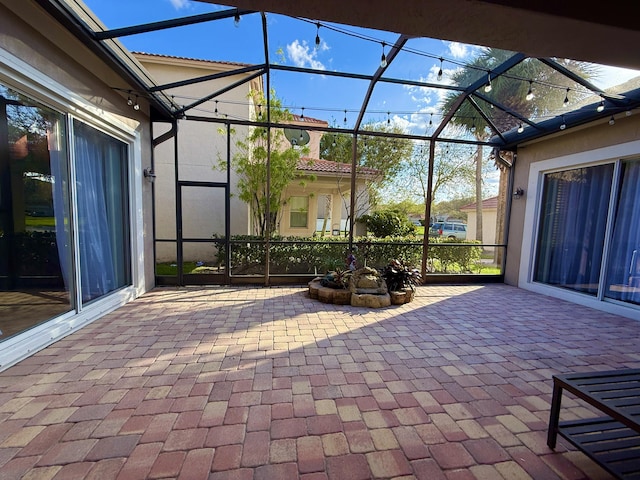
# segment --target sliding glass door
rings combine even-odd
[[[545,174],[543,181],[543,190],[533,277],[535,281],[596,296],[601,300],[606,298],[640,305],[640,160],[621,160],[602,165],[571,169]]]
[[[0,83],[0,342],[52,319],[80,310],[86,304],[131,284],[131,258],[129,200],[129,156],[127,144],[77,120],[69,123],[69,116],[45,106]]]
[[[66,121],[64,116],[0,84],[0,341],[33,327],[55,316],[71,311],[74,306],[74,285],[72,275],[72,256],[70,200]]]

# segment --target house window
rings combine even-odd
[[[568,170],[545,174],[534,275],[535,281],[596,296],[600,301],[605,298],[640,305],[640,161],[636,160]]]
[[[308,226],[308,220],[309,200],[307,196],[294,196],[290,198],[290,227],[305,228]]]

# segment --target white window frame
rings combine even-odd
[[[537,249],[537,237],[539,226],[539,218],[542,199],[542,190],[545,175],[553,172],[610,163],[616,163],[627,159],[636,158],[640,153],[640,141],[633,141],[620,144],[568,155],[533,163],[529,167],[529,176],[527,191],[532,193],[528,196],[525,209],[523,235],[519,271],[518,286],[524,289],[550,296],[633,319],[640,320],[640,308],[630,304],[603,298],[601,291],[597,297],[533,281],[534,262]],[[611,225],[611,213],[612,205],[610,205],[609,217],[607,221],[607,235]]]

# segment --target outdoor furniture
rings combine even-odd
[[[551,450],[555,448],[558,433],[613,475],[620,479],[640,479],[640,369],[624,369],[611,371],[579,373],[553,376],[554,387],[550,415],[547,443]],[[563,388],[602,412],[606,415],[596,418],[559,422],[559,418]]]

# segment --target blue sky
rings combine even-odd
[[[388,53],[389,47],[397,38],[398,34],[323,23],[318,31],[314,18],[308,21],[268,13],[269,56],[272,63],[372,75],[379,65],[382,52]],[[128,50],[211,60],[250,63],[264,63],[264,54],[261,19],[259,13],[242,17],[238,25],[231,19],[119,38]],[[343,127],[346,116],[348,125],[352,125],[362,104],[369,82],[357,80],[335,78],[328,75],[304,75],[273,71],[270,81],[279,99],[295,113],[318,118]],[[436,107],[442,91],[378,83],[367,109],[371,112],[364,121],[393,121],[415,133],[425,133],[430,119],[437,123],[440,112]],[[434,39],[414,39],[406,44],[406,50],[385,70],[385,76],[438,83],[436,77],[442,56],[445,75],[441,83],[447,83],[447,73],[472,57],[478,47]],[[228,7],[187,0],[84,0],[88,6],[108,28],[116,28],[224,9]],[[620,69],[604,69],[600,84],[605,87],[621,82],[636,74]],[[316,33],[321,38],[320,47],[315,47]]]
[[[388,55],[389,45],[396,41],[398,34],[323,23],[319,30],[314,18],[306,21],[273,14],[267,14],[270,62],[330,71],[333,70],[372,75],[379,65],[383,49]],[[119,38],[129,50],[212,60],[233,61],[247,63],[263,63],[264,57],[261,18],[258,13],[243,17],[237,27],[232,19]],[[369,82],[318,75],[306,75],[272,72],[272,84],[278,97],[295,113],[306,115],[342,125],[346,115],[350,124],[354,121],[362,103]],[[228,8],[186,0],[84,0],[88,6],[109,29],[203,13]],[[436,112],[437,93],[402,86],[378,85],[368,108],[372,113],[366,119],[370,121],[396,121],[409,127],[415,124],[418,129],[424,129],[429,120],[429,112]],[[444,71],[455,67],[454,61],[461,62],[472,53],[474,47],[433,39],[416,39],[407,44],[414,53],[402,53],[387,69],[385,76],[434,81],[440,66],[439,57],[444,57]],[[320,47],[315,47],[316,33],[321,38]]]

